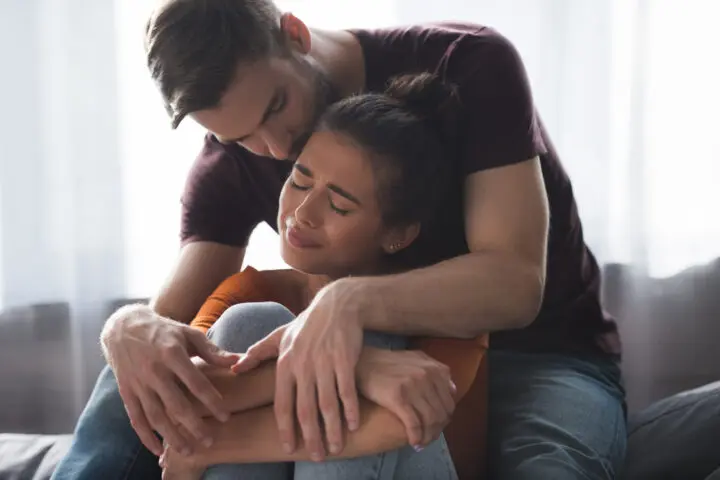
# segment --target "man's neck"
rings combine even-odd
[[[316,29],[312,29],[311,55],[322,69],[328,74],[330,80],[341,96],[345,97],[362,91],[365,87],[365,70],[364,57],[361,45],[355,36],[346,31],[331,31]]]

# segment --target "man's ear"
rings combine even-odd
[[[392,254],[396,253],[412,244],[420,233],[420,223],[414,223],[407,226],[395,228],[384,236],[382,246],[383,250],[388,254]]]
[[[309,54],[311,47],[311,34],[306,24],[291,13],[287,12],[281,16],[280,24],[283,35],[290,49],[302,54]]]

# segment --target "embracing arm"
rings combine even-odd
[[[538,157],[516,164],[478,172],[467,177],[465,184],[465,227],[470,253],[426,268],[390,276],[343,279],[326,292],[345,298],[374,299],[357,306],[363,313],[364,328],[413,335],[441,336],[472,338],[489,331],[521,328],[533,322],[540,307],[544,290],[549,214],[548,202]]]
[[[186,324],[190,322],[198,311],[205,300],[224,279],[241,270],[245,252],[245,248],[204,241],[198,241],[186,245],[181,249],[178,260],[157,295],[150,301],[150,306],[154,312],[160,315]]]

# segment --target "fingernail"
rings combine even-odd
[[[335,454],[339,453],[340,449],[339,445],[337,444],[332,443],[331,445],[330,443],[330,449],[331,453]]]
[[[450,385],[452,390],[455,391],[457,391],[457,388],[454,382],[450,381]]]
[[[420,452],[425,448],[419,445],[414,445],[413,448],[415,451],[419,453]]]
[[[311,455],[311,459],[316,462],[320,462],[322,460],[322,456],[317,452],[313,452]]]
[[[283,449],[287,455],[292,453],[292,448],[290,444],[288,443],[283,443]]]
[[[352,419],[348,421],[348,426],[351,431],[354,431],[358,429],[358,424],[357,420],[353,419]]]
[[[213,439],[208,437],[207,437],[202,440],[202,444],[207,448],[209,448],[211,447],[213,443]]]
[[[188,447],[184,447],[181,451],[181,454],[184,456],[189,456],[191,452],[189,448]]]
[[[220,421],[225,422],[226,422],[229,420],[229,416],[228,414],[223,412],[224,413],[220,413]]]

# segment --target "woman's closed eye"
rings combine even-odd
[[[330,197],[330,194],[328,194],[328,201],[330,206],[333,211],[343,216],[347,215],[352,212],[349,210],[340,208],[336,205],[334,203]],[[293,188],[300,191],[308,191],[313,187],[310,185],[302,185],[297,182],[291,177],[289,178],[290,186]]]
[[[312,185],[306,185],[308,186],[301,185],[295,181],[291,176],[289,180],[289,181],[292,188],[302,191],[306,191],[310,189]]]

